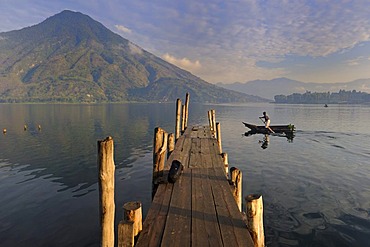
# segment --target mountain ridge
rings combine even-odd
[[[81,13],[65,10],[38,24],[18,30],[0,33],[0,102],[116,102],[139,101],[174,101],[189,91],[194,102],[209,102],[216,103],[262,101],[267,101],[260,97],[233,91],[218,87],[203,80],[187,71],[177,67],[150,53],[126,39],[108,29],[104,25]]]
[[[326,83],[303,82],[283,77],[269,80],[255,80],[242,83],[241,82],[237,82],[229,84],[221,83],[217,83],[217,85],[228,89],[243,92],[247,92],[250,94],[259,96],[268,99],[272,100],[275,95],[289,95],[295,93],[305,93],[306,91],[319,92],[337,92],[340,90],[353,90],[370,93],[370,78],[360,79],[348,82]]]

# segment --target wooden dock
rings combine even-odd
[[[217,140],[211,132],[209,126],[195,126],[187,128],[183,134],[177,140],[173,151],[166,162],[164,171],[168,170],[173,160],[179,160],[184,166],[184,171],[175,183],[169,183],[166,179],[167,172],[163,172],[163,178],[159,183],[150,208],[144,222],[143,227],[135,246],[254,246],[251,236],[233,195],[232,190],[225,173],[224,163],[220,153],[220,149]]]
[[[147,246],[151,247],[168,246],[196,246],[264,247],[263,206],[262,195],[256,194],[251,194],[245,197],[246,210],[245,217],[242,212],[242,172],[234,167],[228,169],[228,154],[222,152],[220,123],[216,122],[214,110],[208,111],[208,118],[209,126],[198,126],[188,127],[188,116],[189,96],[187,92],[185,104],[181,105],[181,100],[177,99],[175,133],[169,134],[160,127],[155,128],[153,148],[153,200],[145,220],[142,225],[142,206],[140,201],[131,201],[123,204],[123,216],[118,226],[117,234],[118,238],[118,247]],[[115,165],[114,160],[114,143],[112,137],[98,141],[99,199],[99,205],[101,228],[101,247],[113,247],[115,242],[115,232],[114,221],[115,217],[114,182]],[[184,169],[172,169],[180,166]]]

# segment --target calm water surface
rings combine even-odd
[[[113,104],[91,105],[21,105],[0,105],[0,128],[7,128],[7,135],[0,134],[0,246],[99,246],[99,222],[97,173],[97,140],[112,136],[115,142],[116,186],[116,222],[123,216],[121,208],[124,202],[138,200],[143,202],[143,214],[147,212],[150,202],[153,131],[155,127],[160,126],[170,132],[174,132],[175,120],[175,104]],[[328,109],[320,105],[284,105],[262,104],[230,105],[206,105],[190,104],[189,125],[207,124],[207,110],[216,109],[216,118],[221,124],[223,150],[228,153],[230,166],[235,166],[243,171],[243,194],[258,193],[263,194],[266,242],[268,246],[370,246],[370,106],[329,105]],[[263,135],[246,136],[242,121],[258,124],[262,111],[267,111],[272,120],[272,124],[294,124],[298,130],[292,141],[280,136],[270,136],[267,149],[260,148],[264,139]],[[27,131],[22,130],[25,123],[28,127]],[[36,127],[41,124],[41,131]]]

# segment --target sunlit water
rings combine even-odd
[[[150,205],[153,131],[155,127],[160,126],[170,132],[174,132],[175,120],[175,104],[103,104],[99,105],[0,105],[0,129],[6,128],[8,133],[0,135],[0,246],[99,246],[99,201],[97,179],[97,140],[112,136],[115,143],[116,187],[116,223],[122,218],[122,206],[126,201],[142,201],[144,215]],[[266,242],[268,246],[370,246],[370,106],[329,105],[328,109],[320,105],[285,105],[263,104],[231,105],[204,105],[190,104],[190,125],[207,124],[207,110],[216,108],[216,120],[221,123],[223,150],[228,153],[230,166],[236,166],[243,171],[243,195],[258,193],[263,194]],[[258,124],[262,111],[267,111],[272,120],[272,124],[294,124],[298,130],[292,142],[281,136],[270,136],[267,148],[261,148],[264,135],[245,136],[246,129],[241,121]],[[27,131],[23,129],[25,123],[28,127]]]

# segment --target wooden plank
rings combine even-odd
[[[203,125],[201,128],[199,128],[197,137],[200,138],[207,138],[210,136],[207,136],[207,127],[206,129]],[[209,134],[209,129],[208,132]]]
[[[210,154],[209,143],[210,138],[207,138],[210,136],[210,132],[207,128],[203,127],[198,129],[198,135],[191,140],[192,143],[190,152],[190,156],[189,167],[191,168],[210,167],[212,166],[212,162]]]
[[[236,204],[234,199],[229,185],[227,181],[224,176],[224,172],[222,168],[210,168],[209,171],[209,177],[212,189],[213,197],[214,197],[217,215],[220,226],[223,243],[228,246],[253,246],[253,242],[251,238],[250,234],[245,224],[242,219],[242,216]]]
[[[207,173],[207,169],[192,169],[192,232],[192,246],[223,246],[221,236],[220,228],[218,224],[215,207],[213,201],[213,197],[211,187],[209,182]]]
[[[218,149],[217,140],[211,137],[209,127],[187,128],[182,136],[177,140],[175,149],[166,164],[168,169],[175,158],[184,164],[183,174],[175,184],[160,184],[143,225],[143,230],[136,245],[137,246],[253,246],[252,240],[233,197],[229,184],[225,176],[223,161]]]
[[[211,155],[210,146],[210,138],[202,138],[200,139],[201,143],[201,159],[202,167],[207,168],[209,168],[213,166]]]
[[[209,144],[210,154],[212,162],[212,167],[223,168],[224,166],[222,158],[220,153],[219,152],[218,143],[217,145],[217,140],[213,138],[212,138],[210,139],[209,140]],[[226,174],[225,175],[226,177]]]
[[[192,131],[197,129],[197,126],[192,126],[194,127],[187,128],[183,134],[183,136],[188,137],[190,137],[190,135]]]
[[[171,198],[170,205],[167,217],[166,224],[161,245],[164,246],[191,246],[191,219],[192,215],[191,208],[191,169],[184,169],[183,173],[179,179],[174,185],[174,190]]]
[[[189,166],[190,168],[201,167],[201,153],[200,144],[201,146],[200,139],[198,138],[191,138],[191,144],[189,162]]]
[[[181,153],[179,159],[179,160],[184,166],[184,168],[189,168],[189,163],[191,144],[191,138],[185,138],[183,147],[182,148]]]
[[[193,126],[190,131],[189,134],[190,132],[190,138],[197,138],[200,129],[198,129],[202,127],[197,126]]]
[[[203,126],[203,138],[213,138],[210,130],[209,126]]]
[[[173,184],[160,184],[158,188],[147,215],[145,220],[143,224],[143,229],[139,236],[136,246],[160,246],[160,244],[165,226],[168,212],[169,208],[169,204],[171,197],[173,188]]]

